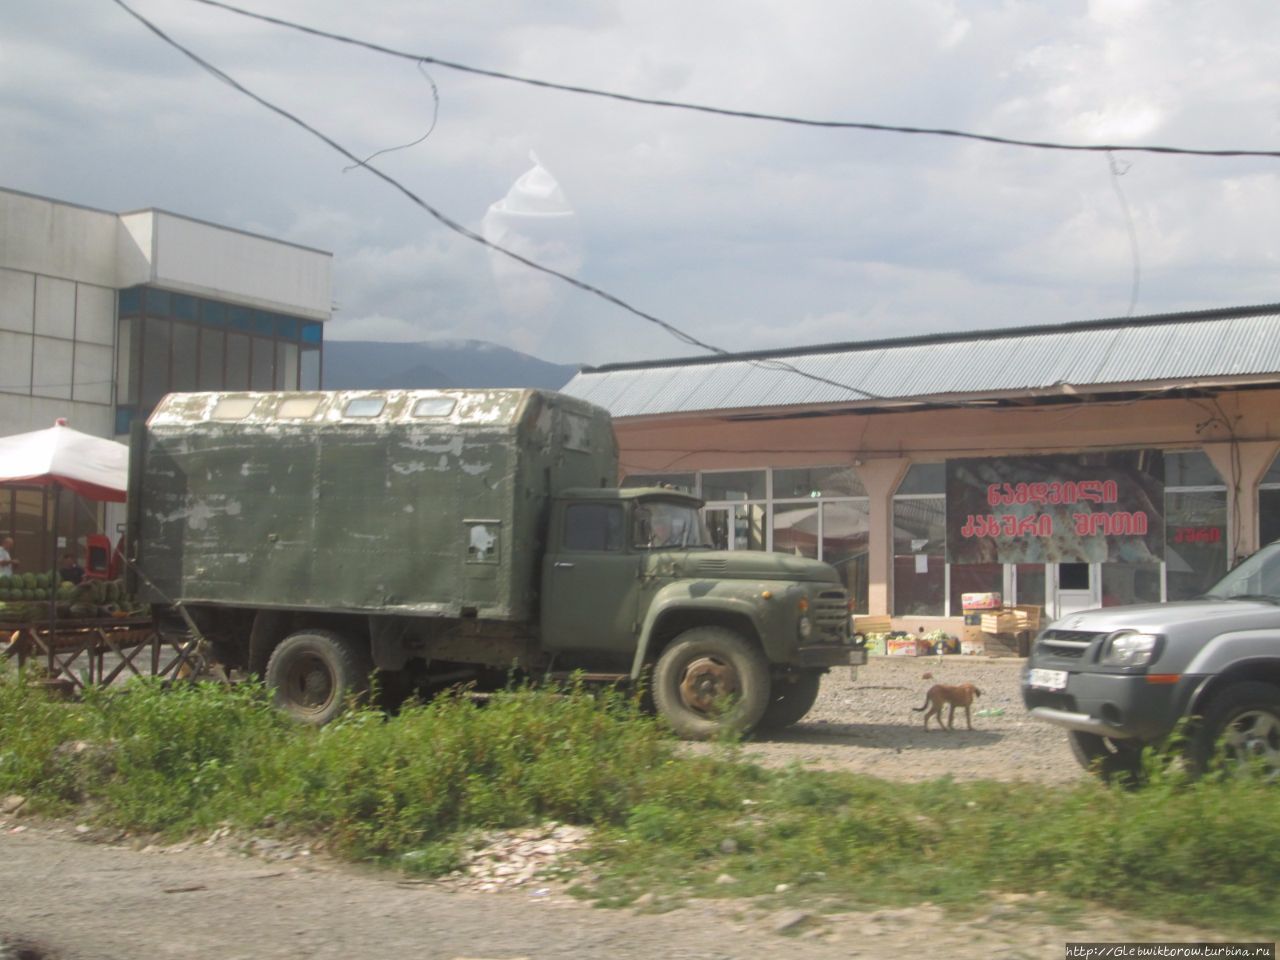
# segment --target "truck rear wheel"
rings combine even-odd
[[[710,739],[723,731],[748,732],[759,723],[769,703],[770,679],[768,665],[760,651],[735,632],[721,627],[699,627],[688,630],[676,638],[660,657],[654,670],[653,695],[658,711],[682,738],[697,740]]]
[[[318,726],[328,723],[341,713],[350,697],[366,693],[373,661],[366,645],[352,641],[331,631],[316,629],[298,632],[289,636],[274,649],[267,664],[266,683],[272,688],[275,705],[298,721]]]
[[[823,671],[804,671],[781,679],[771,685],[770,701],[757,728],[761,730],[781,730],[798,722],[809,712],[817,698]]]

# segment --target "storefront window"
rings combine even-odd
[[[301,319],[147,287],[138,287],[120,291],[117,301],[120,319],[117,361],[117,433],[127,431],[130,420],[146,416],[162,396],[173,391],[320,388],[322,327],[317,323],[304,323]]]
[[[825,502],[822,506],[822,559],[836,568],[840,573],[855,613],[869,613],[869,540],[870,522],[868,501],[863,499]]]
[[[149,408],[155,405],[169,390],[170,356],[170,325],[163,320],[146,319],[143,326],[141,403]]]
[[[666,474],[630,474],[622,482],[622,488],[653,487],[665,487],[692,494],[696,489],[696,473],[668,473]]]
[[[1046,570],[1044,564],[1016,564],[1015,569],[1014,600],[1016,604],[1021,604],[1044,606],[1046,602]]]
[[[765,529],[766,506],[757,504],[739,504],[706,508],[705,518],[712,545],[717,549],[750,550],[766,550]]]
[[[866,491],[853,466],[798,469],[778,469],[773,471],[773,495],[775,499],[832,497],[843,496],[866,497]]]
[[[1166,596],[1168,600],[1186,599],[1200,595],[1225,574],[1227,567],[1227,506],[1226,487],[1204,451],[1165,453],[1166,480],[1165,495],[1166,540]]]
[[[321,378],[321,350],[304,346],[301,350],[300,357],[300,375],[299,388],[303,390],[312,390],[319,389]]]
[[[766,498],[766,472],[762,470],[749,471],[702,473],[702,487],[704,499],[708,501],[739,501],[762,500]]]
[[[915,464],[910,468],[893,500],[894,531],[893,614],[897,616],[944,616],[947,612],[945,545],[945,472],[942,464]]]
[[[1260,483],[1258,508],[1259,520],[1259,545],[1265,545],[1280,538],[1280,456],[1277,456]]]
[[[1160,587],[1161,567],[1157,564],[1137,564],[1103,563],[1102,568],[1102,603],[1104,607],[1143,603],[1155,603],[1160,601]]]
[[[817,559],[819,555],[819,504],[806,501],[775,504],[773,512],[773,551],[780,552]]]
[[[225,335],[222,331],[203,329],[200,334],[200,353],[198,389],[203,390],[217,390],[223,385],[223,359]]]
[[[191,324],[173,324],[172,329],[172,374],[169,390],[174,391],[191,391],[197,388],[198,336],[198,328]]]

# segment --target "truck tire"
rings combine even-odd
[[[1135,785],[1141,781],[1143,743],[1126,739],[1114,739],[1083,731],[1071,730],[1067,734],[1073,755],[1082,766],[1098,775],[1104,782]]]
[[[273,691],[273,700],[276,706],[298,721],[318,726],[328,723],[341,713],[350,698],[365,693],[369,687],[369,677],[373,667],[368,645],[352,641],[329,630],[313,629],[294,633],[281,642],[270,655],[266,671],[266,683]]]
[[[773,731],[781,730],[798,722],[810,711],[818,696],[822,672],[809,670],[786,677],[771,685],[770,701],[762,718],[756,729]]]
[[[1214,695],[1192,735],[1190,745],[1191,768],[1195,775],[1204,775],[1219,763],[1227,772],[1242,772],[1251,765],[1261,765],[1263,775],[1269,780],[1280,779],[1280,688],[1268,683],[1256,682],[1238,682],[1227,687]]]
[[[697,627],[680,634],[661,655],[654,670],[653,695],[658,712],[682,738],[705,741],[723,732],[745,733],[757,726],[769,704],[770,678],[768,664],[761,652],[737,633],[721,627]]]

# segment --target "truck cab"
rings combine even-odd
[[[599,671],[623,671],[639,682],[652,670],[653,695],[678,730],[687,736],[704,736],[715,715],[717,697],[747,699],[741,727],[781,727],[800,719],[815,700],[821,676],[833,667],[865,664],[866,654],[850,637],[848,599],[836,571],[826,563],[784,554],[715,550],[703,522],[701,499],[665,488],[569,489],[554,500],[542,572],[541,647]],[[759,687],[759,705],[742,695]]]

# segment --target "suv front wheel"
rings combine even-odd
[[[1133,783],[1141,777],[1143,743],[1128,739],[1115,739],[1082,731],[1070,730],[1068,737],[1073,754],[1081,765],[1095,773],[1105,782]]]
[[[1193,736],[1190,746],[1192,765],[1196,773],[1204,774],[1220,764],[1228,772],[1240,771],[1255,765],[1268,780],[1280,779],[1280,688],[1268,683],[1250,681],[1235,683],[1215,694]]]

